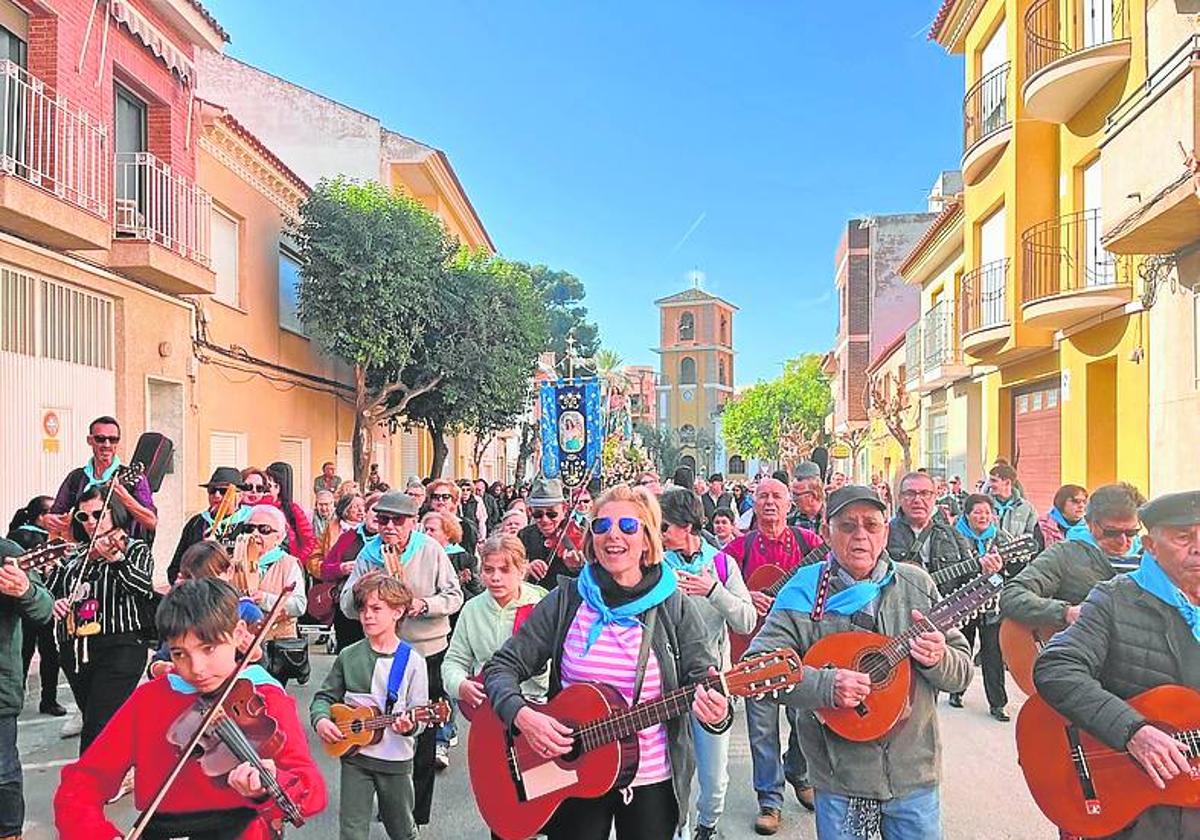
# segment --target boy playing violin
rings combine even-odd
[[[387,714],[428,703],[427,669],[423,657],[399,638],[397,630],[413,599],[406,585],[383,571],[372,571],[360,577],[353,586],[353,600],[366,638],[342,649],[310,707],[311,722],[320,739],[333,744],[347,737],[330,716],[332,704],[370,705]],[[367,840],[376,796],[384,826],[391,840],[411,840],[417,836],[414,808],[413,758],[418,727],[410,714],[401,713],[379,742],[342,757],[340,794],[340,840]]]
[[[200,696],[217,693],[237,666],[238,648],[251,640],[244,621],[239,618],[237,592],[225,582],[214,578],[182,582],[165,595],[156,615],[158,632],[169,646],[174,672],[139,686],[77,762],[64,768],[54,803],[56,827],[62,840],[92,840],[124,836],[105,816],[103,808],[129,770],[136,767],[134,797],[139,810],[147,807],[178,761],[179,751],[167,738],[176,722],[192,713]],[[270,840],[283,813],[266,791],[260,771],[246,761],[220,777],[207,775],[199,760],[188,759],[143,836],[148,839],[185,837],[200,838],[237,837],[246,840]],[[276,755],[262,757],[263,770],[272,775],[305,817],[321,812],[327,802],[324,781],[309,752],[294,702],[261,667],[253,664],[241,673],[265,704],[265,712],[285,738]]]

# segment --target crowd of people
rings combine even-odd
[[[1160,788],[1195,770],[1195,749],[1134,711],[1127,700],[1159,684],[1200,687],[1200,492],[1176,493],[1148,502],[1132,485],[1063,486],[1040,517],[1010,463],[996,462],[974,492],[918,469],[889,484],[857,485],[812,463],[728,486],[719,472],[702,479],[681,467],[667,483],[651,470],[626,483],[565,488],[559,479],[540,477],[516,488],[467,479],[410,480],[393,490],[373,470],[365,488],[340,478],[328,462],[312,486],[311,509],[294,495],[291,466],[217,467],[204,485],[209,503],[187,521],[167,563],[168,586],[154,586],[157,517],[149,479],[121,463],[119,422],[102,416],[88,428],[92,459],[66,477],[55,496],[35,496],[14,518],[0,555],[20,558],[62,539],[66,555],[43,566],[6,562],[0,569],[0,650],[7,678],[0,696],[0,838],[20,836],[25,813],[15,725],[34,648],[40,653],[41,714],[66,715],[56,690],[61,667],[79,710],[80,760],[64,768],[55,800],[56,826],[64,838],[122,837],[103,805],[131,790],[144,810],[178,759],[184,764],[143,837],[275,837],[290,818],[326,808],[326,788],[309,746],[335,747],[350,734],[335,712],[343,705],[373,708],[382,737],[342,755],[338,810],[342,838],[365,838],[377,819],[390,837],[409,840],[434,819],[436,774],[454,760],[460,714],[493,714],[544,761],[565,760],[580,748],[576,730],[540,705],[575,684],[602,683],[628,705],[656,700],[683,686],[692,687],[689,714],[640,729],[630,775],[602,796],[568,798],[541,831],[549,838],[644,840],[717,837],[728,787],[729,742],[737,705],[709,680],[734,662],[734,640],[746,643],[745,657],[786,647],[802,656],[830,635],[861,630],[906,637],[913,676],[906,714],[887,734],[864,742],[841,737],[824,723],[820,710],[859,708],[880,683],[855,667],[805,667],[795,691],[744,701],[760,836],[781,830],[788,786],[823,838],[937,838],[941,836],[939,702],[959,709],[978,663],[991,718],[1009,721],[1000,620],[1058,631],[1039,655],[1032,679],[1046,702],[1113,749],[1127,752]],[[214,764],[178,756],[178,727],[239,668],[283,739],[270,757]],[[926,621],[935,604],[983,574],[1006,578],[1000,600],[961,628]],[[1162,804],[1149,809],[1119,836],[1160,840],[1200,836],[1200,810]],[[336,656],[309,708],[309,736],[286,686],[311,678],[309,627],[328,639]],[[753,581],[766,568],[788,575],[782,587],[762,588]],[[445,698],[454,712],[429,723],[429,704]],[[1016,541],[1033,547],[1014,559],[1004,549]]]

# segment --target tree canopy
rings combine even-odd
[[[573,334],[576,354],[581,357],[592,357],[599,348],[599,331],[596,324],[588,320],[587,308],[583,303],[586,292],[582,281],[570,272],[552,269],[544,265],[522,265],[528,272],[536,290],[543,299],[548,317],[549,341],[546,350],[554,352],[556,368],[566,357],[568,336]]]
[[[809,436],[821,432],[832,401],[828,379],[821,370],[821,357],[816,354],[805,354],[786,363],[782,374],[775,379],[758,383],[748,388],[725,405],[722,415],[722,430],[727,450],[748,457],[778,459],[780,455],[780,441],[785,433]]]

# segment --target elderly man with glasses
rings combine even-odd
[[[242,486],[241,474],[236,468],[223,466],[215,469],[207,483],[202,485],[207,495],[206,507],[188,519],[183,528],[176,548],[167,570],[167,581],[173,584],[177,578],[183,554],[194,544],[210,538],[231,545],[238,526],[247,521],[251,508],[247,506],[241,506],[239,497]],[[232,508],[228,516],[224,517],[214,533],[215,517],[229,488],[233,488]]]
[[[542,582],[548,590],[554,587],[559,576],[577,577],[583,562],[582,554],[570,544],[565,535],[568,506],[561,480],[540,478],[534,480],[527,502],[532,522],[518,533],[530,561],[529,572],[531,580]]]

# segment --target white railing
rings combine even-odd
[[[86,111],[72,104],[14,62],[0,59],[0,166],[7,174],[16,176],[102,218],[108,218],[107,176],[109,159],[106,127]]]
[[[924,316],[924,368],[926,372],[944,365],[958,364],[961,359],[958,346],[954,320],[954,307],[952,301],[944,299],[933,306]]]
[[[210,266],[211,197],[202,189],[148,152],[116,154],[115,208],[114,219],[116,236],[155,242],[205,266]]]

